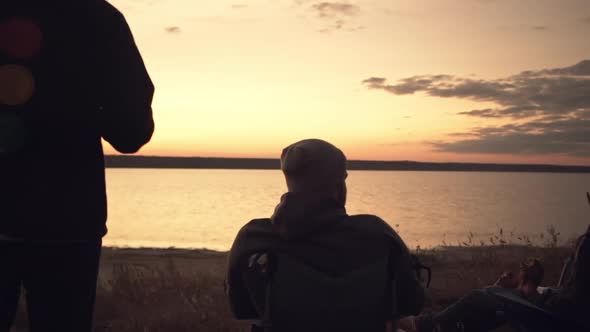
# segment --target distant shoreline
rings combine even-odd
[[[577,166],[530,164],[495,164],[473,163],[440,163],[405,161],[381,161],[351,160],[348,164],[348,170],[385,171],[450,171],[473,172],[527,172],[550,173],[590,173],[590,166]],[[234,169],[257,170],[280,170],[280,161],[276,159],[248,158],[218,158],[196,157],[171,157],[141,156],[107,155],[105,159],[106,168],[144,168],[167,169]]]

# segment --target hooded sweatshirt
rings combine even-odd
[[[332,275],[339,275],[360,269],[382,259],[390,254],[392,273],[396,280],[397,300],[395,315],[407,315],[419,313],[424,303],[424,292],[412,268],[409,250],[395,231],[381,219],[372,215],[364,215],[348,216],[344,207],[332,200],[295,193],[284,194],[271,219],[254,219],[241,229],[234,242],[229,257],[226,291],[234,317],[241,319],[259,319],[256,308],[261,304],[253,303],[251,299],[260,296],[251,296],[245,283],[244,274],[248,264],[248,260],[252,254],[268,251],[281,252],[296,258],[317,270]]]

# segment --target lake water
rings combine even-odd
[[[507,173],[351,171],[348,180],[348,214],[377,214],[397,230],[411,248],[436,246],[443,243],[454,244],[468,240],[470,232],[474,233],[474,243],[486,242],[502,228],[505,241],[521,242],[517,238],[524,234],[539,243],[548,239],[539,235],[552,225],[561,233],[560,238],[563,242],[584,231],[590,222],[590,212],[584,193],[590,190],[590,174]],[[107,169],[109,204],[109,233],[105,239],[105,246],[207,248],[227,251],[240,227],[251,219],[270,216],[285,189],[281,171],[255,170],[209,170]]]

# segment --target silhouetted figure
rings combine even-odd
[[[341,150],[324,141],[312,139],[298,142],[284,149],[281,156],[281,168],[285,175],[289,192],[283,195],[271,218],[253,220],[243,227],[235,240],[230,253],[226,289],[232,312],[236,318],[259,320],[252,330],[269,331],[384,331],[387,323],[402,315],[415,314],[421,311],[424,300],[424,291],[417,279],[409,251],[395,231],[377,216],[369,215],[348,216],[345,209],[347,190],[345,181],[347,177],[346,159]]]
[[[104,0],[2,0],[0,7],[0,331],[8,331],[13,320],[22,284],[25,292],[31,331],[91,331],[91,326],[102,237],[106,234],[106,202],[104,165],[101,138],[107,140],[120,152],[133,153],[150,140],[154,128],[151,109],[153,87],[124,17]]]
[[[544,269],[539,261],[535,259],[529,259],[522,263],[517,274],[506,272],[498,279],[494,285],[484,289],[473,290],[458,301],[439,313],[431,314],[425,314],[415,317],[409,317],[400,321],[400,327],[403,331],[412,332],[445,332],[492,331],[508,323],[508,317],[499,313],[505,311],[505,304],[493,294],[498,292],[513,295],[532,304],[539,304],[541,298],[537,290],[544,277]]]
[[[471,292],[440,313],[406,317],[400,321],[400,327],[407,332],[447,332],[492,331],[501,326],[508,324],[517,326],[519,331],[549,332],[558,331],[576,331],[583,332],[590,331],[590,323],[587,316],[590,311],[590,226],[588,231],[578,239],[571,259],[564,267],[563,282],[554,287],[538,287],[544,274],[542,267],[532,259],[525,263],[516,277],[504,274],[493,287]]]
[[[590,320],[587,315],[590,313],[590,225],[585,234],[578,239],[573,253],[571,257],[571,271],[566,277],[559,289],[547,299],[543,305],[547,309],[562,318],[576,323],[581,326],[578,330],[586,329],[583,331],[590,331]]]

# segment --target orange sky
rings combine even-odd
[[[152,141],[140,151],[142,155],[276,157],[283,147],[296,140],[311,137],[326,139],[341,147],[351,159],[442,161],[515,162],[590,164],[590,158],[550,154],[512,154],[450,153],[435,152],[429,142],[453,139],[447,134],[467,131],[471,128],[512,123],[514,119],[491,119],[463,116],[456,113],[497,106],[492,101],[482,102],[468,99],[431,97],[423,93],[399,95],[376,89],[369,89],[361,82],[370,77],[384,77],[391,83],[416,75],[446,74],[490,80],[514,75],[526,70],[567,67],[590,57],[590,44],[586,41],[590,30],[590,5],[589,1],[501,0],[358,0],[326,2],[310,0],[250,0],[246,1],[206,0],[112,0],[113,4],[125,14],[156,87],[154,106],[156,131]]]

